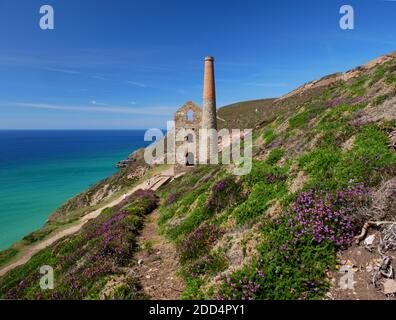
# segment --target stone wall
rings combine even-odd
[[[175,170],[175,174],[177,174],[185,171],[197,164],[199,157],[199,129],[201,128],[202,114],[201,108],[194,103],[189,101],[174,113],[175,126],[175,134],[176,138],[175,147],[176,159]]]

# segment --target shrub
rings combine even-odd
[[[374,71],[369,84],[371,86],[383,78],[387,70],[386,67],[387,66],[383,64],[378,66],[377,66]]]
[[[305,110],[297,114],[293,117],[289,119],[289,125],[291,129],[302,128],[306,128],[308,125],[311,119],[312,119],[323,111],[325,109],[321,106],[317,106],[312,105],[308,106],[307,106]]]
[[[220,300],[260,300],[317,299],[322,297],[329,287],[329,283],[325,280],[327,268],[335,266],[335,255],[333,245],[328,242],[323,242],[319,245],[308,242],[295,244],[286,220],[268,221],[264,226],[262,231],[266,240],[258,246],[258,257],[250,264],[224,278],[222,283],[215,297]]]
[[[12,259],[12,258],[18,254],[19,250],[15,248],[10,248],[5,250],[4,250],[0,252],[0,265],[2,265],[6,263]]]
[[[165,229],[166,234],[171,240],[177,241],[184,236],[190,233],[200,225],[207,219],[211,217],[214,214],[208,210],[206,205],[207,199],[207,194],[202,194],[197,196],[192,203],[185,207],[178,208],[179,211],[181,208],[185,210],[184,212],[185,217],[177,224],[169,226]]]
[[[32,232],[23,238],[23,239],[26,243],[31,244],[36,242],[42,240],[50,234],[57,228],[55,227],[46,227],[42,229],[37,231]]]
[[[342,152],[341,148],[330,144],[318,147],[310,152],[300,157],[299,164],[302,169],[309,173],[310,180],[306,188],[332,189],[334,190],[347,187],[351,182],[358,183],[364,183],[369,186],[376,186],[382,179],[380,172],[386,167],[395,163],[396,157],[388,147],[387,137],[376,125],[366,125],[359,128],[356,137],[352,150],[347,152]]]
[[[285,151],[281,148],[275,148],[271,150],[270,153],[267,158],[266,161],[268,164],[273,165],[277,163],[283,156],[285,153]]]
[[[194,179],[183,179],[183,185],[179,187],[181,190],[185,190],[180,196],[176,194],[173,198],[172,195],[168,195],[168,200],[175,201],[173,204],[165,204],[160,207],[161,214],[158,222],[160,227],[160,231],[168,236],[172,239],[178,238],[178,231],[173,228],[169,229],[167,225],[167,222],[176,216],[186,216],[184,215],[205,217],[207,213],[206,206],[203,205],[195,211],[190,208],[196,208],[193,203],[202,203],[206,201],[207,197],[206,193],[212,184],[212,181],[207,181],[215,176],[215,172],[207,180],[204,175],[205,171],[199,170],[199,179],[196,175],[195,170],[193,175]],[[191,220],[185,222],[192,228],[198,226],[203,221],[199,221],[195,225]],[[201,166],[204,167],[209,168],[212,166]],[[191,216],[192,221],[196,219]],[[168,186],[174,187],[173,184]],[[191,228],[186,231],[190,232]],[[184,229],[181,225],[180,229]],[[170,229],[172,232],[169,234]]]
[[[178,201],[182,196],[183,194],[181,192],[177,192],[173,194],[172,194],[167,198],[166,203],[167,205],[171,205]]]
[[[270,144],[271,142],[275,140],[276,136],[275,131],[272,129],[268,128],[264,131],[263,136],[266,145]]]
[[[387,100],[389,96],[387,95],[380,95],[382,96],[377,96],[374,100],[374,104],[375,106],[380,105],[385,101]]]
[[[369,186],[376,186],[382,179],[381,175],[374,173],[379,172],[388,165],[394,165],[396,160],[396,156],[388,147],[388,142],[386,134],[382,132],[376,125],[367,125],[362,127],[356,137],[353,149],[349,152],[343,154],[339,161],[333,169],[335,179],[341,187],[346,187],[350,181],[364,183]]]
[[[338,192],[328,193],[312,191],[301,193],[294,203],[290,212],[274,221],[267,221],[261,229],[265,239],[258,247],[258,257],[252,263],[224,278],[216,296],[217,299],[235,300],[268,299],[315,299],[322,298],[329,288],[329,283],[326,279],[326,271],[335,266],[335,248],[350,244],[353,239],[355,230],[359,225],[359,221],[354,220],[354,215],[359,208],[370,205],[370,190],[362,185],[358,185]]]
[[[222,231],[218,227],[208,224],[204,224],[198,228],[181,241],[178,248],[180,252],[181,261],[184,262],[195,259],[209,252],[209,249],[214,245],[218,238],[222,235]]]
[[[352,98],[360,96],[363,96],[365,93],[365,85],[368,79],[369,78],[365,75],[364,75],[353,81],[353,83],[349,86],[348,91],[350,97]]]
[[[307,234],[319,244],[325,241],[333,242],[336,247],[348,245],[352,242],[359,224],[356,218],[358,209],[364,206],[368,206],[370,202],[369,189],[361,185],[357,185],[334,193],[317,192],[313,190],[301,193],[292,207],[292,211],[289,215],[289,219],[288,223],[293,231],[295,237],[294,241],[300,241],[300,239],[305,239]]]
[[[360,96],[350,99],[343,97],[338,97],[331,100],[327,100],[324,105],[325,105],[326,108],[331,108],[336,107],[340,105],[354,105],[359,104],[363,102],[365,98]]]
[[[138,282],[134,279],[128,278],[126,282],[119,286],[115,288],[114,292],[112,292],[110,297],[106,298],[108,299],[115,300],[134,300],[147,298],[141,293],[141,287]]]
[[[144,216],[155,208],[158,200],[151,191],[137,191],[129,200],[128,204],[104,210],[98,218],[91,220],[83,227],[79,233],[68,238],[64,238],[53,245],[41,251],[23,266],[14,269],[5,276],[0,283],[0,298],[17,299],[96,299],[106,283],[108,276],[119,272],[119,268],[125,266],[130,262],[136,247],[136,236],[143,223]],[[54,267],[56,282],[56,289],[49,291],[42,291],[39,286],[39,268],[43,265],[50,265]]]
[[[241,184],[236,182],[234,177],[228,177],[215,183],[211,189],[211,193],[209,197],[206,205],[208,210],[213,213],[218,213],[227,208],[232,207],[240,203],[245,197],[243,193],[243,188]]]
[[[328,108],[334,107],[339,105],[347,103],[348,99],[343,97],[338,97],[331,100],[327,100],[325,103],[325,107]]]
[[[276,199],[280,199],[287,194],[287,188],[284,181],[277,181],[273,183],[263,182],[257,183],[253,188],[248,198],[245,202],[238,206],[234,209],[233,214],[235,216],[237,224],[243,224],[263,214],[268,209],[270,205],[272,200]]]
[[[225,270],[228,266],[228,262],[222,253],[217,251],[213,253],[210,253],[199,259],[195,261],[190,265],[186,269],[186,277],[196,277],[202,275],[214,275]]]
[[[272,200],[281,198],[287,195],[286,176],[289,167],[270,166],[267,162],[261,161],[253,161],[253,165],[251,173],[248,175],[243,177],[243,180],[250,189],[250,193],[246,201],[235,207],[232,214],[234,215],[238,224],[243,224],[254,218],[259,216],[265,212],[269,207]]]
[[[396,75],[394,74],[392,74],[388,76],[385,81],[386,81],[387,84],[391,85],[396,86]]]

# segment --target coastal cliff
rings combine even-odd
[[[396,218],[396,55],[392,53],[345,73],[337,73],[309,83],[278,99],[258,100],[240,103],[218,109],[219,127],[234,128],[253,128],[253,167],[250,174],[238,178],[232,175],[229,166],[199,166],[153,192],[138,192],[125,202],[106,210],[74,235],[63,238],[32,257],[29,262],[12,270],[0,279],[0,298],[37,299],[93,299],[98,298],[133,299],[150,297],[150,293],[164,289],[169,281],[160,278],[148,284],[131,271],[155,260],[157,252],[150,243],[150,232],[145,232],[145,216],[158,213],[156,234],[173,246],[178,263],[172,266],[182,279],[183,289],[180,298],[193,299],[291,299],[392,298],[384,286],[388,278],[377,273],[385,255],[389,260],[387,268],[395,268],[396,248],[392,242],[380,244],[379,240],[396,234],[392,226]],[[135,185],[138,180],[150,177],[158,168],[145,165],[141,149],[120,171],[67,202],[50,217],[47,225],[49,234],[58,226],[81,218],[96,205],[104,204],[113,196]],[[61,276],[55,290],[42,294],[37,282],[37,269],[41,264],[52,265]],[[336,290],[340,275],[337,270],[345,265],[358,269],[356,293]],[[391,222],[390,226],[373,225],[369,232],[376,240],[370,246],[381,249],[382,256],[376,250],[366,251],[365,247],[354,242],[368,221]],[[374,274],[377,278],[365,292],[359,290]],[[140,243],[138,237],[143,231],[146,238]],[[136,258],[144,250],[144,259]],[[104,263],[97,265],[99,255]]]

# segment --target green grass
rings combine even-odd
[[[368,80],[369,79],[367,75],[362,75],[364,76],[361,76],[357,79],[352,82],[352,84],[348,87],[347,88],[347,93],[350,98],[352,98],[359,97],[364,95],[366,91],[365,86]]]
[[[19,250],[15,248],[10,248],[0,252],[0,265],[3,265],[10,261],[13,258],[18,254]]]
[[[298,129],[303,129],[308,127],[310,121],[323,111],[323,107],[320,106],[310,105],[306,107],[304,111],[300,112],[291,118],[289,120],[289,125],[291,129],[295,129],[300,128]]]
[[[396,76],[395,74],[391,74],[386,78],[385,82],[390,85],[392,85],[396,87]]]
[[[374,85],[376,83],[384,77],[387,71],[387,66],[386,64],[382,64],[382,65],[377,66],[374,71],[372,75],[370,80],[369,85],[370,86]]]
[[[281,167],[273,166],[263,161],[253,161],[253,165],[251,173],[243,178],[245,184],[250,189],[250,193],[246,201],[235,208],[232,213],[235,217],[238,224],[243,224],[262,215],[270,206],[273,200],[278,199],[282,199],[282,197],[287,195],[286,176],[289,167]]]
[[[222,107],[218,110],[218,114],[219,118],[224,119],[225,122],[219,119],[218,124],[219,128],[240,129],[247,129],[254,128],[258,121],[272,121],[279,113],[278,109],[273,105],[274,99],[263,99],[261,100],[256,100],[250,101],[240,102]],[[234,116],[238,113],[238,117]]]
[[[266,240],[258,246],[258,255],[252,263],[233,273],[228,279],[224,279],[219,291],[219,298],[238,300],[244,296],[243,292],[249,291],[250,298],[257,300],[276,300],[321,299],[331,285],[326,279],[326,271],[335,267],[335,250],[333,244],[326,242],[317,245],[308,239],[304,242],[295,243],[292,234],[287,226],[287,221],[280,222],[267,221],[261,231]],[[249,285],[258,286],[253,290],[246,290],[242,285]]]
[[[130,200],[129,204],[103,210],[99,217],[88,222],[77,234],[64,238],[33,256],[25,265],[13,269],[0,279],[0,299],[98,299],[100,293],[111,276],[119,273],[119,268],[124,267],[131,262],[136,248],[136,237],[143,225],[144,216],[155,208],[156,202],[155,195],[145,191],[141,193],[137,192]],[[41,290],[40,285],[40,267],[47,265],[53,267],[55,287],[53,290]],[[135,291],[135,297],[138,298],[139,293]]]
[[[388,95],[383,95],[376,97],[374,100],[374,104],[375,106],[380,105],[388,99]]]
[[[207,281],[225,270],[228,266],[222,251],[211,251],[212,246],[190,251],[188,260],[182,259],[182,272],[186,287],[182,297],[190,299],[214,298],[218,292],[224,298],[240,299],[243,289],[240,283],[247,285],[249,280],[261,287],[253,293],[253,299],[322,299],[330,285],[326,278],[326,272],[335,267],[336,251],[332,243],[326,242],[319,244],[308,238],[298,244],[294,242],[286,221],[281,220],[299,194],[289,194],[288,187],[290,166],[293,161],[297,161],[298,170],[304,170],[310,179],[304,184],[303,191],[312,188],[334,192],[359,182],[372,187],[378,186],[388,167],[394,165],[396,156],[387,146],[387,135],[393,127],[393,123],[363,125],[351,125],[361,115],[360,110],[366,107],[367,103],[352,104],[342,103],[352,98],[365,96],[366,84],[374,84],[387,77],[389,70],[387,65],[376,69],[371,75],[365,74],[346,85],[336,85],[321,91],[307,102],[299,103],[306,107],[299,114],[286,108],[270,122],[263,124],[259,131],[267,146],[276,140],[278,147],[272,149],[265,161],[254,160],[251,173],[240,178],[246,197],[236,204],[215,210],[215,215],[201,212],[212,197],[211,188],[219,178],[215,176],[204,182],[197,181],[197,185],[193,189],[185,187],[195,196],[183,195],[174,207],[170,206],[164,209],[164,224],[172,233],[172,238],[177,242],[181,242],[191,236],[195,229],[204,224],[228,226],[229,217],[236,228],[262,223],[262,241],[257,245],[258,254],[251,263],[232,273],[229,280],[224,279],[222,286],[206,287]],[[319,133],[321,138],[311,150],[303,152],[293,158],[275,132],[275,127],[284,121],[289,121],[289,126],[283,135],[283,139],[298,134],[303,134],[306,144]],[[274,221],[265,217],[265,213],[276,202],[280,203],[283,213],[278,220]],[[356,138],[350,150],[343,150],[343,144],[352,137]],[[182,218],[175,226],[167,225],[172,219],[166,218],[167,211],[171,218]],[[277,166],[278,161],[287,153],[289,161],[283,166]],[[387,95],[372,101],[378,104],[388,99]],[[287,258],[279,247],[287,245]],[[334,99],[341,102],[337,105],[326,103]],[[261,270],[265,274],[263,278],[258,275],[257,270]],[[205,184],[205,188],[198,193],[194,192]],[[314,124],[311,119],[317,119]]]
[[[203,292],[202,287],[206,284],[202,277],[209,277],[214,276],[219,273],[227,269],[229,265],[228,259],[224,255],[223,253],[218,250],[212,252],[189,263],[183,265],[180,273],[184,280],[185,284],[185,289],[181,298],[190,300],[195,299],[206,299],[210,298],[211,294],[211,289],[208,289],[208,292]]]
[[[149,254],[152,254],[153,252],[153,241],[151,240],[145,240],[141,246],[141,249],[145,251]]]
[[[309,174],[310,180],[306,188],[315,187],[322,189],[335,189],[344,187],[353,182],[363,182],[369,185],[374,185],[378,184],[381,178],[380,171],[384,166],[394,164],[396,160],[396,156],[387,146],[387,136],[375,125],[367,125],[360,128],[357,134],[353,149],[349,152],[344,152],[338,147],[333,144],[319,147],[299,158],[299,166]]]
[[[255,299],[321,299],[330,286],[325,273],[336,265],[336,250],[331,242],[316,243],[309,238],[296,244],[283,216],[299,194],[289,194],[287,186],[290,181],[289,173],[291,162],[296,161],[298,168],[292,171],[303,170],[310,178],[304,185],[303,191],[311,188],[334,192],[359,182],[374,188],[378,186],[388,167],[394,165],[396,156],[388,147],[387,135],[393,128],[393,123],[362,125],[355,124],[368,102],[353,104],[344,103],[352,98],[365,96],[367,85],[373,85],[384,79],[389,79],[392,64],[376,67],[372,74],[363,72],[362,76],[347,83],[337,83],[333,87],[307,93],[308,99],[298,100],[296,96],[281,101],[290,105],[282,110],[271,122],[263,122],[259,132],[267,146],[276,140],[277,147],[273,148],[265,161],[254,160],[251,173],[240,178],[246,197],[238,204],[217,210],[215,215],[199,215],[198,205],[206,206],[211,196],[210,185],[190,199],[184,194],[174,210],[172,217],[185,217],[178,224],[178,230],[174,229],[176,241],[182,241],[190,236],[197,229],[181,227],[192,218],[195,222],[190,225],[202,225],[206,223],[228,227],[230,220],[235,229],[259,223],[263,224],[261,241],[257,247],[258,253],[251,263],[232,273],[229,279],[224,279],[221,286],[207,287],[207,281],[227,268],[222,251],[210,251],[211,246],[190,254],[194,257],[182,263],[182,271],[186,287],[182,297],[192,299],[214,298],[218,292],[224,298],[240,299],[249,279],[255,285],[261,285],[251,296]],[[283,134],[283,140],[296,134],[304,136],[305,145],[301,146],[302,152],[293,157],[280,138],[276,136],[275,128],[284,121],[289,121],[289,126]],[[271,220],[264,215],[271,206],[278,201],[283,211],[278,220]],[[311,139],[319,134],[321,138],[311,150],[304,149]],[[286,153],[289,159],[283,167],[275,165]],[[354,136],[354,142],[350,149],[343,149],[343,144]],[[379,104],[388,99],[388,96],[382,96],[371,102]],[[192,192],[204,184],[198,181]],[[304,106],[303,111],[296,113],[297,106]],[[287,257],[281,248],[284,244],[287,248]],[[212,186],[219,177],[212,177]],[[264,277],[260,277],[257,270],[263,271]]]
[[[274,141],[276,137],[275,130],[269,128],[264,131],[263,136],[266,145],[267,145]]]
[[[23,241],[28,244],[32,244],[36,242],[40,241],[44,239],[50,234],[58,228],[54,226],[51,227],[47,227],[33,232],[29,234],[23,238]]]
[[[271,150],[266,160],[266,162],[270,165],[274,165],[282,158],[285,153],[285,150],[281,148],[275,148]]]
[[[194,204],[194,210],[187,210],[188,213],[185,219],[182,220],[181,223],[167,229],[165,233],[167,237],[175,241],[188,234],[198,227],[200,224],[212,216],[212,213],[206,208],[205,204],[208,198],[207,194],[202,194],[198,196],[199,197],[193,200],[196,200],[190,204]]]

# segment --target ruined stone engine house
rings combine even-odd
[[[200,134],[200,129],[212,129],[217,130],[217,122],[216,99],[215,84],[214,61],[214,57],[206,57],[204,67],[204,76],[203,109],[191,101],[187,102],[179,109],[174,113],[175,133],[178,138],[175,143],[176,157],[175,173],[179,173],[185,171],[198,164],[200,157],[200,153],[207,152],[207,158],[210,159],[215,152],[217,156],[217,136],[210,136],[207,142],[207,149],[200,149],[200,139],[205,139]]]

